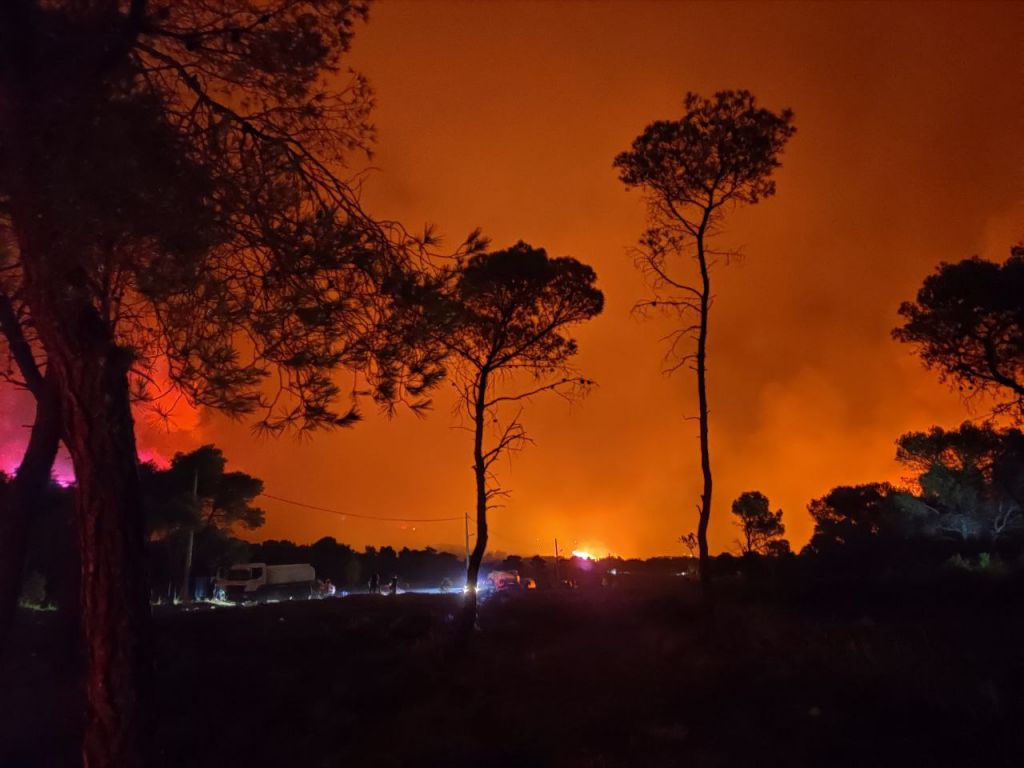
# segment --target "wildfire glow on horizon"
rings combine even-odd
[[[0,447],[0,471],[12,477],[16,473],[22,457],[23,447],[19,442],[13,442]],[[74,469],[70,458],[62,449],[55,462],[51,474],[53,481],[59,485],[66,488],[74,485],[75,481]],[[154,450],[143,448],[138,450],[138,459],[140,463],[151,463],[161,469],[165,469],[170,466],[170,462],[160,453]]]
[[[179,450],[191,450],[198,447],[195,432],[199,425],[199,410],[179,398],[167,418],[159,419],[154,416],[155,411],[146,409],[151,404],[133,409],[137,430],[137,454],[139,463],[151,463],[162,470],[171,465],[168,456]],[[21,463],[29,438],[35,403],[27,391],[11,388],[0,392],[0,471],[13,477]],[[71,457],[62,445],[57,455],[51,474],[54,482],[67,488],[75,483],[74,469]],[[162,385],[165,390],[173,391],[166,376],[158,379],[154,386]]]

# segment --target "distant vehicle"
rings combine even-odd
[[[308,564],[267,565],[263,563],[242,563],[219,569],[214,584],[214,596],[218,599],[233,602],[265,602],[270,600],[309,599],[316,591],[316,577],[314,568]]]
[[[517,571],[513,570],[506,571],[492,571],[486,576],[485,587],[488,591],[502,592],[500,591],[515,591],[522,588],[521,580]]]
[[[317,580],[314,589],[314,596],[322,598],[334,597],[337,593],[337,589],[330,579],[327,579],[323,581]]]

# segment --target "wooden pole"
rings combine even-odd
[[[194,539],[195,527],[191,526],[188,532],[188,537],[184,570],[182,581],[181,596],[182,603],[192,603],[192,595],[190,587],[190,575],[193,557]],[[193,495],[193,499],[198,509],[198,468],[194,472]]]
[[[555,584],[556,588],[560,587],[561,583],[559,577],[559,557],[558,542],[556,537],[554,540],[555,557],[554,566]]]
[[[465,551],[466,573],[467,571],[466,582],[468,588],[469,586],[469,559],[470,555],[469,548],[469,515],[468,510],[465,513]]]

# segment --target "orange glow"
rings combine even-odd
[[[889,336],[900,300],[909,299],[936,264],[977,254],[1000,259],[1024,233],[1018,24],[1008,23],[1014,4],[951,4],[443,3],[378,3],[354,40],[352,64],[368,75],[376,90],[379,143],[363,198],[368,210],[417,229],[436,221],[451,247],[477,225],[501,248],[519,239],[593,264],[608,301],[603,315],[579,331],[578,369],[599,384],[584,402],[570,407],[556,396],[527,404],[521,418],[535,444],[494,468],[509,497],[491,513],[491,552],[553,555],[553,540],[570,532],[582,542],[600,542],[625,557],[687,554],[677,539],[695,528],[700,479],[694,383],[685,372],[670,378],[661,374],[667,321],[633,319],[629,310],[646,289],[627,252],[644,228],[644,205],[617,180],[611,161],[653,119],[679,117],[683,93],[747,87],[766,108],[793,108],[798,131],[782,157],[777,196],[729,217],[722,243],[743,249],[744,258],[716,271],[710,333],[709,376],[714,496],[710,534],[712,551],[729,550],[737,536],[728,507],[743,490],[762,490],[783,513],[789,539],[798,550],[811,534],[806,504],[838,484],[900,479],[893,442],[903,431],[959,423],[967,414],[960,400]],[[312,441],[254,439],[247,426],[203,413],[188,433],[146,435],[164,455],[215,441],[235,467],[261,477],[269,493],[354,514],[456,520],[406,526],[315,512],[262,499],[268,523],[255,537],[309,541],[328,535],[352,545],[465,548],[463,513],[474,504],[470,444],[451,419],[451,398],[443,385],[428,418],[374,416],[350,431],[316,435]]]
[[[586,551],[582,550],[573,550],[571,554],[574,557],[586,560],[594,560],[598,559]]]

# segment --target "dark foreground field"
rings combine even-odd
[[[1016,599],[979,589],[951,596],[906,594],[868,602],[765,604],[728,596],[710,620],[695,609],[693,600],[672,592],[531,593],[488,602],[471,656],[456,660],[447,650],[459,597],[413,595],[353,598],[157,616],[158,705],[156,743],[165,766],[716,766],[1024,765],[1024,612]],[[0,664],[0,767],[74,765],[76,700],[71,665],[54,663],[67,647],[55,633],[54,614],[23,615],[15,645]]]

